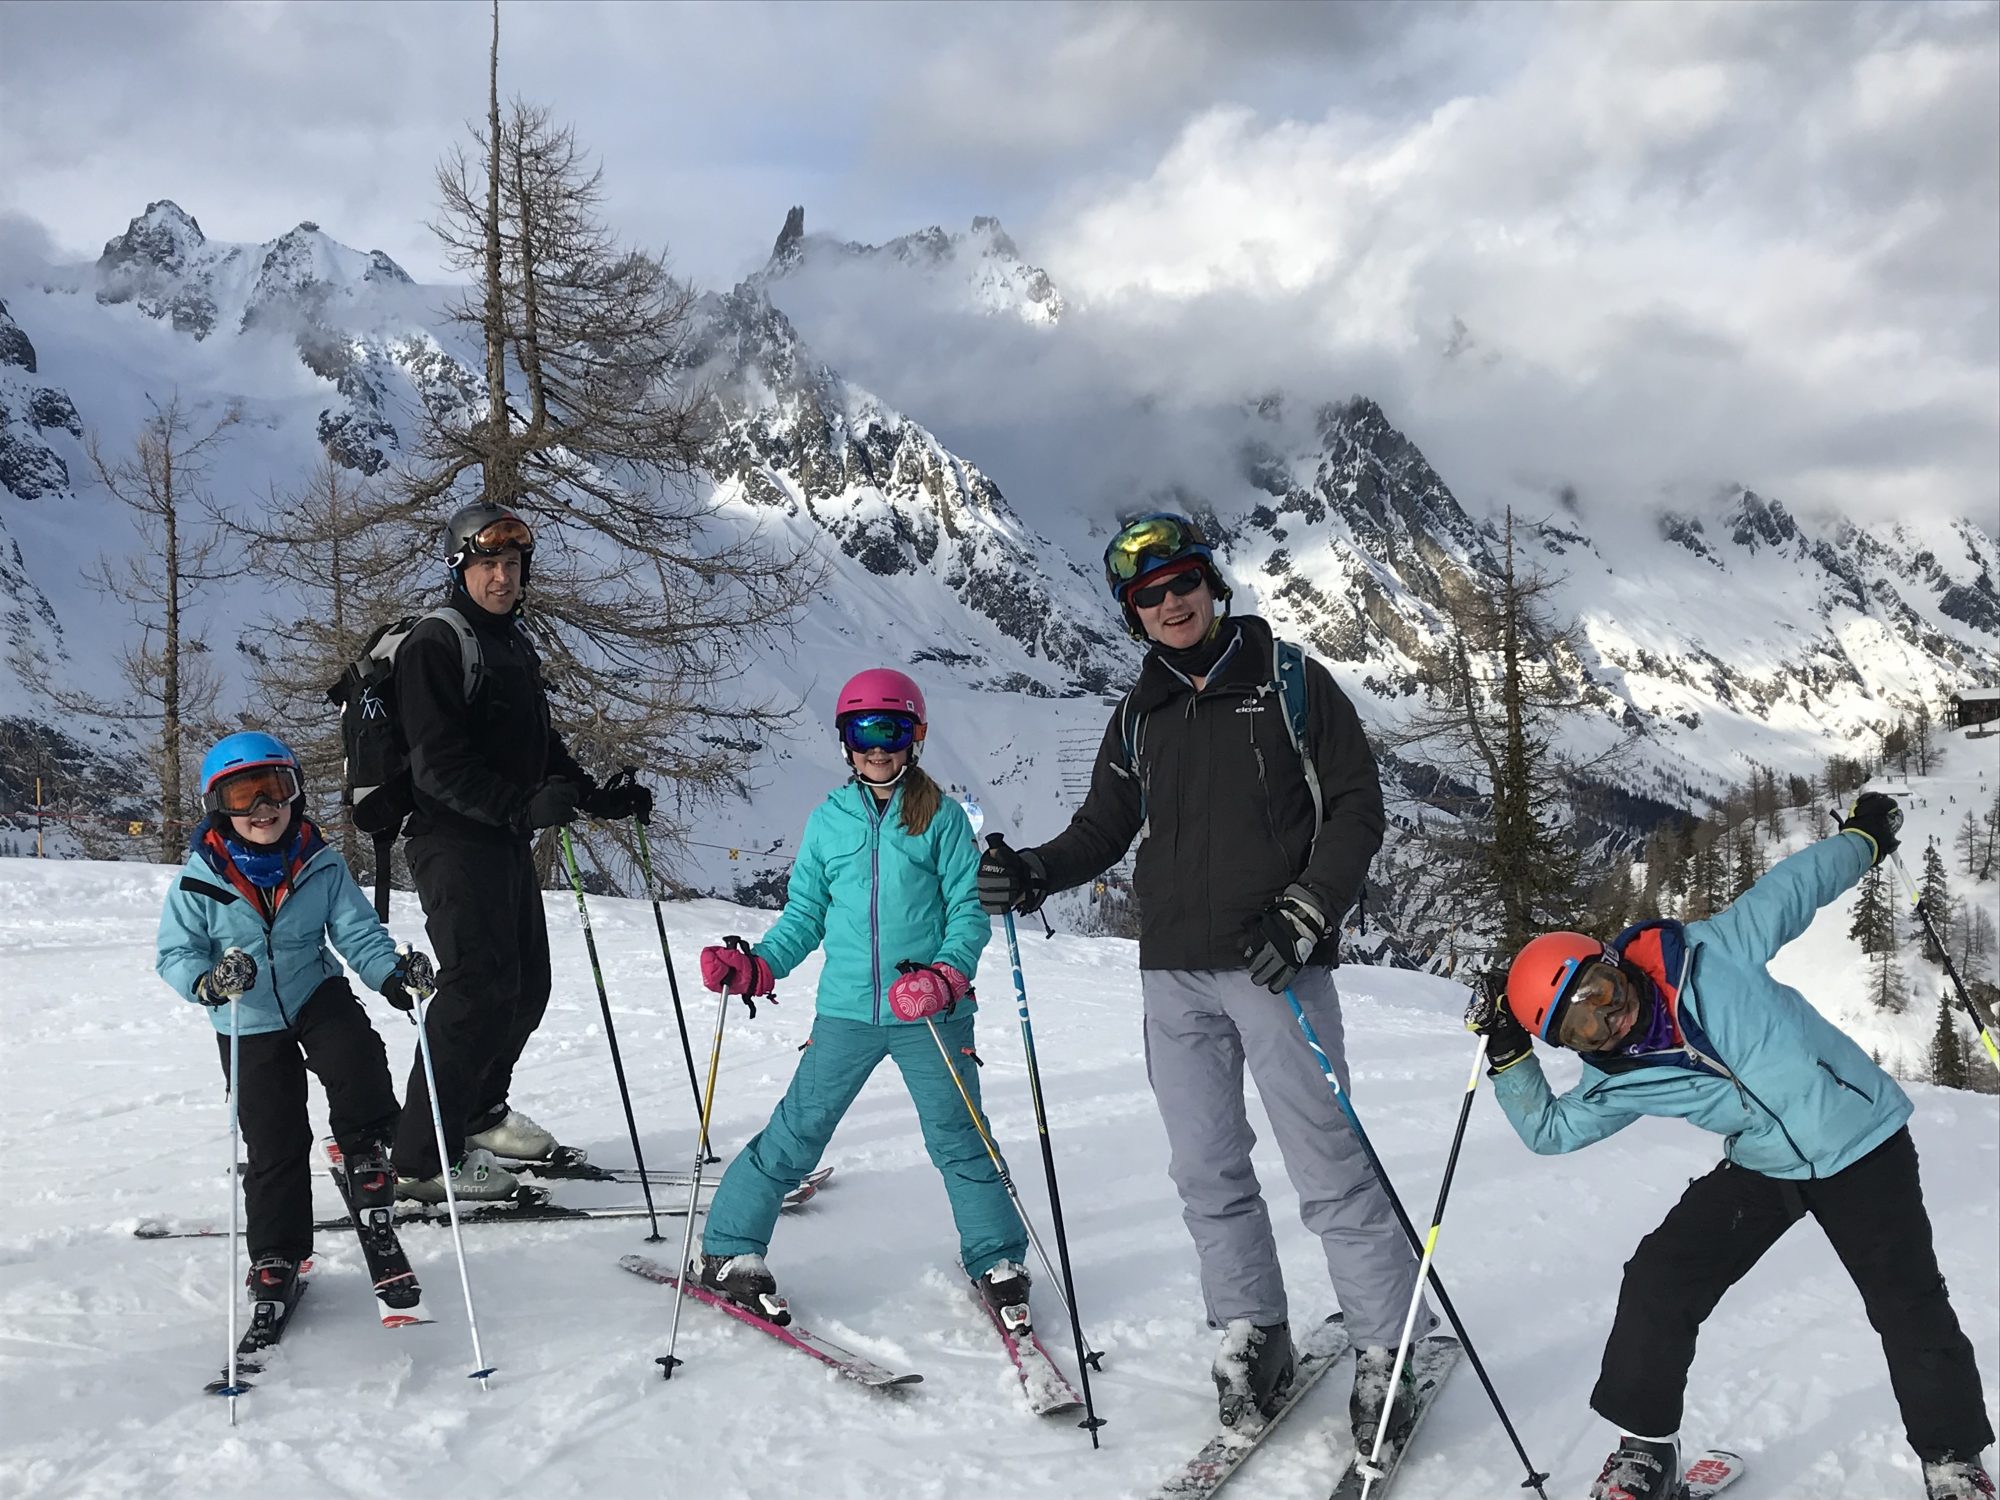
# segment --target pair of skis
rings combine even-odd
[[[1209,1500],[1235,1475],[1312,1388],[1348,1354],[1351,1340],[1338,1312],[1313,1332],[1298,1358],[1294,1380],[1274,1413],[1255,1429],[1223,1429],[1153,1492],[1152,1500]],[[1365,1492],[1373,1500],[1386,1496],[1422,1422],[1464,1351],[1457,1340],[1441,1334],[1419,1340],[1412,1350],[1410,1366],[1413,1394],[1392,1406],[1388,1415],[1393,1427],[1382,1448],[1378,1467],[1371,1474],[1367,1453],[1350,1450],[1330,1492],[1329,1500],[1360,1500]],[[1740,1456],[1714,1448],[1697,1455],[1685,1466],[1679,1500],[1711,1500],[1744,1472]]]
[[[392,1211],[385,1203],[356,1208],[352,1185],[337,1145],[328,1141],[329,1172],[350,1212],[338,1225],[354,1228],[374,1291],[381,1327],[400,1330],[432,1321],[421,1310],[421,1287],[396,1236]],[[270,1357],[278,1350],[309,1284],[306,1274],[312,1264],[308,1258],[291,1278],[284,1299],[262,1300],[254,1304],[250,1325],[237,1344],[236,1386],[229,1386],[227,1370],[204,1387],[210,1394],[235,1395],[250,1387],[246,1375],[261,1375],[267,1370]]]
[[[644,1256],[627,1255],[618,1262],[623,1269],[665,1286],[682,1288],[687,1296],[740,1321],[838,1372],[845,1378],[873,1389],[894,1389],[921,1382],[921,1374],[897,1372],[814,1333],[791,1320],[782,1325],[716,1293],[692,1279],[683,1280],[674,1270]],[[1037,1416],[1057,1415],[1081,1409],[1084,1402],[1032,1330],[1023,1336],[1005,1328],[970,1281],[967,1290],[998,1335],[1015,1368],[1031,1410]]]

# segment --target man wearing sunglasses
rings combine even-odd
[[[412,1068],[395,1156],[405,1196],[441,1200],[447,1166],[460,1196],[504,1198],[519,1184],[493,1157],[536,1160],[555,1150],[556,1138],[508,1103],[514,1068],[546,1009],[551,983],[547,932],[531,848],[533,833],[587,815],[611,818],[650,814],[652,798],[637,784],[600,788],[571,755],[553,725],[539,658],[519,618],[535,551],[533,532],[517,514],[482,501],[459,509],[445,527],[444,552],[452,583],[445,607],[459,615],[475,638],[478,671],[468,697],[465,646],[450,621],[429,617],[414,628],[398,652],[395,678],[398,720],[408,742],[414,811],[407,822],[408,857],[440,968],[429,1033],[448,1160],[439,1162],[421,1061]]]
[[[1135,840],[1146,1058],[1171,1150],[1169,1166],[1197,1252],[1208,1321],[1225,1335],[1213,1369],[1224,1424],[1254,1429],[1278,1404],[1295,1371],[1287,1299],[1267,1209],[1251,1164],[1243,1069],[1253,1076],[1310,1230],[1320,1239],[1348,1329],[1363,1353],[1350,1413],[1364,1449],[1372,1445],[1395,1344],[1416,1282],[1416,1261],[1284,998],[1295,993],[1346,1087],[1342,1021],[1333,973],[1339,920],[1354,903],[1385,824],[1376,766],[1355,710],[1322,666],[1302,657],[1305,729],[1294,745],[1273,633],[1262,619],[1219,612],[1230,597],[1205,536],[1189,518],[1161,513],[1128,523],[1105,549],[1106,582],[1133,636],[1150,644],[1136,684],[1107,725],[1087,798],[1064,832],[1036,849],[989,848],[980,868],[981,900],[989,911],[1034,911],[1049,892],[1080,885],[1115,864]]]
[[[1979,1455],[1993,1441],[1972,1346],[1960,1329],[1939,1270],[1910,1131],[1911,1100],[1862,1048],[1766,968],[1777,952],[1896,846],[1902,813],[1888,795],[1862,794],[1836,834],[1782,860],[1726,909],[1700,922],[1644,921],[1605,944],[1578,932],[1549,932],[1527,943],[1510,967],[1505,995],[1478,1002],[1467,1023],[1486,1036],[1496,1098],[1524,1143],[1540,1154],[1566,1153],[1605,1139],[1644,1115],[1676,1117],[1725,1137],[1723,1162],[1691,1185],[1625,1265],[1618,1307],[1590,1405],[1623,1434],[1591,1493],[1593,1500],[1666,1500],[1680,1492],[1678,1428],[1699,1328],[1724,1295],[1801,1217],[1814,1216],[1856,1286],[1885,1352],[1895,1397],[1931,1497],[1994,1496]],[[1556,1097],[1533,1055],[1532,1038],[1582,1054],[1581,1082]]]

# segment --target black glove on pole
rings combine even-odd
[[[1486,1059],[1488,1075],[1494,1078],[1532,1053],[1532,1039],[1505,1004],[1503,996],[1489,990],[1476,996],[1465,1015],[1466,1029],[1487,1039]]]
[[[1328,921],[1315,895],[1295,882],[1272,904],[1245,923],[1245,954],[1249,961],[1252,980],[1277,995],[1285,991],[1327,935]]]
[[[528,830],[536,830],[568,824],[576,818],[579,810],[578,805],[583,790],[568,780],[553,779],[544,782],[531,797],[522,815],[522,820]]]
[[[1031,851],[1017,851],[1008,846],[1003,834],[988,835],[988,846],[981,856],[977,872],[977,890],[982,909],[990,915],[1000,915],[1010,912],[1029,914],[1039,909],[1048,894],[1046,869],[1038,855]]]
[[[1877,865],[1897,851],[1899,832],[1903,822],[1903,812],[1892,796],[1877,792],[1864,792],[1856,798],[1846,817],[1840,820],[1840,832],[1855,831],[1867,838],[1876,852],[1870,866]]]

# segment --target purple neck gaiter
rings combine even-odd
[[[1627,977],[1641,988],[1642,1013],[1630,1034],[1616,1050],[1619,1055],[1630,1056],[1665,1050],[1674,1045],[1672,1017],[1650,977],[1628,965],[1623,967]]]

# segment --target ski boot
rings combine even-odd
[[[467,1148],[483,1148],[495,1156],[524,1161],[545,1161],[559,1149],[556,1137],[523,1113],[507,1108],[487,1127],[467,1133],[466,1142]]]
[[[704,1253],[693,1267],[698,1282],[703,1288],[740,1307],[779,1326],[785,1326],[791,1321],[788,1303],[777,1292],[777,1284],[762,1255],[719,1256]]]
[[[1609,1455],[1589,1494],[1589,1500],[1676,1500],[1682,1490],[1677,1436],[1661,1441],[1622,1435],[1620,1446]]]
[[[1399,1378],[1393,1404],[1387,1401],[1389,1378],[1395,1362],[1395,1350],[1385,1345],[1364,1346],[1357,1354],[1354,1381],[1350,1397],[1350,1421],[1355,1441],[1364,1462],[1374,1451],[1378,1429],[1387,1408],[1391,1427],[1382,1452],[1384,1461],[1389,1462],[1415,1410],[1416,1388],[1411,1362],[1407,1356]]]
[[[1027,1269],[1018,1262],[1003,1260],[996,1263],[977,1279],[976,1285],[983,1300],[998,1323],[1009,1335],[1022,1336],[1032,1331],[1029,1301],[1030,1278]]]
[[[1254,1431],[1277,1410],[1295,1377],[1296,1362],[1288,1323],[1258,1326],[1241,1317],[1229,1321],[1211,1371],[1218,1395],[1219,1420],[1227,1428]]]
[[[246,1287],[252,1304],[268,1303],[287,1304],[295,1300],[295,1286],[303,1265],[308,1264],[277,1253],[265,1253],[255,1258],[246,1276]]]
[[[1963,1459],[1947,1452],[1936,1459],[1922,1463],[1927,1500],[1994,1500],[1996,1492],[1994,1482],[1976,1458]]]
[[[499,1165],[491,1151],[481,1148],[468,1148],[460,1162],[451,1169],[451,1194],[461,1200],[487,1202],[512,1199],[520,1187],[518,1179]],[[445,1176],[441,1174],[421,1179],[400,1178],[395,1189],[398,1197],[430,1204],[440,1204],[446,1201]]]
[[[337,1146],[329,1153],[345,1175],[351,1205],[358,1215],[376,1208],[392,1208],[396,1196],[397,1180],[390,1159],[389,1147],[383,1142],[365,1142],[353,1155],[339,1154]]]

